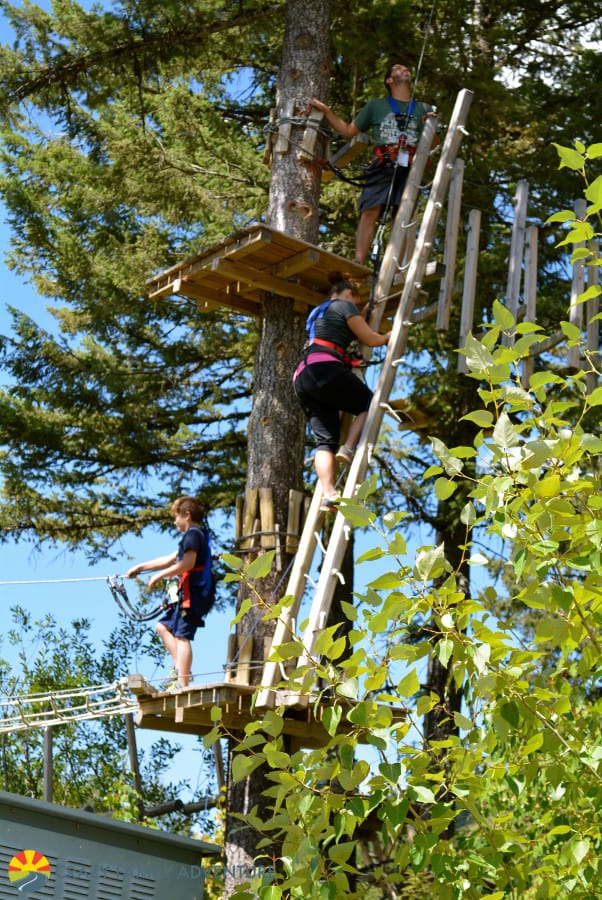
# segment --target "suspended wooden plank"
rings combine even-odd
[[[321,129],[324,116],[322,111],[312,108],[307,118],[305,128],[301,142],[298,155],[298,159],[304,161],[314,161],[316,157],[316,143]]]
[[[241,549],[247,549],[252,547],[253,543],[254,526],[256,519],[258,507],[258,499],[259,495],[257,489],[247,489],[245,492],[245,498],[243,520],[243,532],[240,543]]]
[[[273,146],[274,140],[274,125],[276,120],[277,112],[276,108],[271,108],[269,112],[268,123],[268,127],[266,131],[266,142],[263,157],[263,161],[265,165],[270,166],[272,161]]]
[[[355,136],[338,151],[329,158],[328,162],[334,165],[338,169],[342,169],[365,152],[371,142],[370,137],[362,132]],[[332,168],[327,167],[323,170],[321,178],[322,182],[329,182],[335,177],[336,173]]]
[[[235,502],[235,542],[238,543],[243,535],[244,497],[243,495],[237,495]]]
[[[273,549],[275,545],[274,514],[272,490],[271,488],[260,487],[259,492],[260,515],[261,527],[261,546],[265,549]]]
[[[294,98],[289,98],[284,103],[273,153],[285,154],[289,151],[290,139],[292,127],[292,119],[295,103]]]
[[[287,554],[292,555],[297,552],[299,541],[299,537],[301,530],[301,518],[305,496],[304,492],[292,489],[289,489],[289,495],[288,514],[286,540],[285,548]]]

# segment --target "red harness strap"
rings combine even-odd
[[[197,567],[183,573],[180,577],[180,582],[181,600],[180,607],[184,609],[190,609],[191,605],[190,589],[189,582],[189,575],[194,572],[204,571],[205,565]]]
[[[374,157],[379,165],[382,165],[385,161],[396,162],[401,148],[406,150],[408,154],[408,164],[411,164],[415,155],[416,147],[407,146],[404,135],[398,144],[384,145],[374,146]]]
[[[331,341],[314,337],[310,344],[318,345],[334,351],[336,355],[340,357],[342,362],[346,365],[354,367],[361,366],[364,362],[364,358],[356,358],[347,353],[344,348]]]

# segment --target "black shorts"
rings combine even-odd
[[[377,207],[382,207],[386,206],[394,212],[399,206],[409,171],[408,167],[395,165],[390,162],[372,162],[366,173],[364,184],[360,198],[360,212]]]
[[[305,367],[296,378],[294,385],[296,394],[310,424],[316,439],[317,449],[327,450],[336,453],[340,445],[340,412],[346,412],[356,415],[365,411],[369,408],[373,393],[352,369],[336,362],[318,362]]]

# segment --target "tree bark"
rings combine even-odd
[[[247,488],[272,487],[275,520],[285,531],[289,488],[301,489],[304,446],[304,419],[293,390],[291,377],[304,341],[304,318],[294,312],[292,302],[267,293],[263,300],[256,357],[252,413],[249,422]],[[300,117],[310,97],[327,95],[329,62],[329,0],[290,0],[287,4],[281,65],[277,87],[277,126],[293,100],[293,118]],[[301,162],[297,156],[305,125],[301,123],[292,125],[288,152],[273,153],[267,220],[271,227],[309,243],[317,243],[320,172],[317,166]],[[225,845],[227,858],[225,896],[231,896],[237,882],[254,868],[259,836],[232,814],[246,814],[255,808],[261,818],[268,804],[262,793],[269,784],[262,769],[256,770],[243,781],[233,784],[229,765]],[[253,635],[253,660],[264,661],[275,623],[261,621],[261,609],[252,609],[239,624],[239,635]],[[290,560],[282,549],[282,572],[274,572],[254,585],[260,596],[269,603],[278,601],[286,586],[286,573]],[[274,846],[268,854],[277,860],[279,849]],[[252,669],[257,683],[261,669]],[[240,591],[239,603],[248,592]]]

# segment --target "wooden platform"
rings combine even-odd
[[[221,722],[229,731],[241,731],[247,723],[261,719],[263,711],[254,712],[251,708],[252,697],[256,690],[253,686],[230,683],[219,683],[204,685],[193,685],[177,693],[160,692],[152,686],[139,674],[133,674],[128,677],[128,686],[137,699],[139,708],[135,716],[138,727],[170,732],[199,735],[208,734],[217,724],[211,719],[211,708],[218,705],[222,712]],[[290,705],[291,695],[280,698],[276,690],[276,707],[281,700],[286,700],[287,707],[283,717],[284,724],[283,733],[291,739],[291,753],[300,748],[315,748],[325,745],[331,738],[323,724],[322,717],[324,710],[330,706],[329,701],[311,702],[308,706],[296,708]],[[390,712],[390,722],[403,721],[407,712],[403,707],[382,707]],[[342,716],[338,730],[339,734],[349,732],[355,727]],[[338,703],[344,703],[344,698],[339,698]]]
[[[368,296],[370,269],[261,224],[256,224],[226,238],[222,241],[147,280],[150,299],[155,299],[178,294],[197,300],[200,311],[207,311],[220,307],[228,307],[246,314],[259,314],[264,291],[294,300],[294,308],[303,314],[322,302],[330,289],[329,273],[336,271],[347,273],[365,284],[364,292]]]

